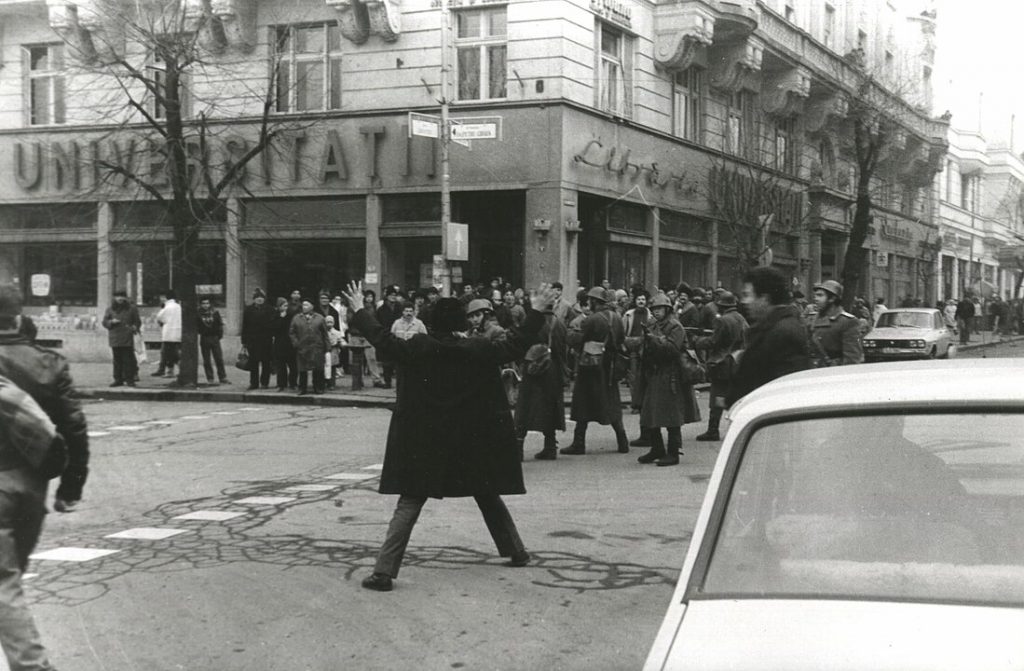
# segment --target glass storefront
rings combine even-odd
[[[154,241],[150,242],[122,242],[114,245],[115,287],[127,290],[133,303],[140,306],[160,307],[159,296],[172,287],[175,272],[181,272],[185,268],[181,253],[171,241]],[[222,307],[225,303],[226,262],[225,257],[225,245],[220,242],[201,242],[196,250],[191,269],[195,274],[198,290],[210,297],[214,305]]]
[[[41,244],[5,245],[3,258],[13,260],[13,277],[23,290],[25,306],[95,306],[97,297],[97,249],[95,242],[54,242]],[[4,261],[0,258],[0,264],[7,265]]]
[[[704,287],[708,285],[708,276],[707,271],[709,256],[702,254],[672,250],[662,248],[659,252],[659,286],[665,288],[677,286],[681,282],[685,282],[692,287]]]
[[[355,280],[362,280],[365,274],[365,240],[274,240],[274,241],[249,241],[250,252],[258,250],[266,261],[265,283],[261,285],[266,291],[271,302],[278,297],[288,297],[292,290],[298,289],[304,297],[315,298],[319,291],[324,290],[335,293]]]

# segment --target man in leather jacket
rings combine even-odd
[[[0,287],[0,375],[9,379],[34,399],[49,417],[66,443],[69,460],[63,473],[55,496],[54,509],[59,512],[71,512],[80,501],[88,473],[89,450],[86,420],[79,403],[74,397],[74,389],[67,362],[61,354],[30,344],[19,332],[21,317],[21,295],[16,286],[4,285]]]

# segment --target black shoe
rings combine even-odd
[[[718,431],[713,431],[709,430],[697,436],[694,440],[707,442],[708,441],[717,441],[721,440],[720,436]]]
[[[56,512],[65,513],[73,512],[78,505],[78,501],[74,501],[57,498],[54,502],[53,507]]]
[[[581,455],[585,454],[585,445],[579,445],[574,443],[569,446],[560,449],[559,452],[560,454],[573,455]]]
[[[539,452],[534,455],[534,459],[539,460],[553,460],[557,459],[557,452],[556,448],[545,448]]]
[[[372,575],[364,579],[361,583],[362,587],[371,590],[385,592],[393,590],[393,579],[388,574],[375,572]]]
[[[645,437],[640,437],[628,443],[633,447],[650,447],[651,443],[649,439]]]
[[[648,464],[653,463],[660,459],[665,457],[664,452],[658,451],[652,449],[643,455],[638,457],[637,461],[642,464]]]
[[[528,552],[524,551],[520,553],[516,553],[503,565],[511,567],[523,567],[529,564],[531,557]]]
[[[391,387],[382,381],[373,381],[373,387],[375,388],[386,389]]]
[[[657,466],[661,467],[664,466],[671,466],[678,465],[680,460],[678,455],[667,455],[660,458],[655,462]]]
[[[300,390],[297,392],[297,396],[304,396],[309,394],[310,393],[306,390]]]
[[[226,385],[231,384],[229,380],[227,379],[221,379],[220,382],[220,384]]]
[[[112,388],[124,386],[124,382],[116,381],[111,384],[108,386]]]
[[[618,453],[624,454],[625,453],[629,453],[630,449],[629,443],[624,436],[618,441],[617,448]]]

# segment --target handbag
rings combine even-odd
[[[532,377],[540,377],[546,374],[552,364],[551,349],[552,335],[553,329],[549,330],[547,344],[541,343],[534,344],[529,348],[524,357],[525,365],[524,370],[526,375]]]
[[[133,340],[134,352],[138,366],[148,362],[148,357],[146,347],[141,333],[136,332],[133,336]]]
[[[690,385],[707,382],[707,372],[705,367],[698,358],[695,350],[689,349],[684,349],[680,355],[680,359],[685,377],[687,381]]]
[[[246,348],[243,346],[236,357],[235,367],[243,371],[250,371],[251,365],[249,354]]]

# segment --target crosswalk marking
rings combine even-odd
[[[226,416],[236,415],[240,413],[233,411],[215,411],[208,414],[211,415]]]
[[[339,485],[313,484],[303,484],[299,485],[284,487],[282,491],[303,492],[317,492],[330,491],[336,489]]]
[[[145,422],[145,424],[152,425],[171,425],[175,423],[175,420],[153,420]]]
[[[41,560],[82,562],[91,560],[119,552],[121,550],[114,550],[90,548],[68,547],[62,547],[30,555],[31,559]]]
[[[88,431],[87,434],[90,437],[100,437],[110,435],[109,432],[103,431]]]
[[[148,427],[141,425],[120,425],[118,426],[107,427],[109,431],[136,431],[143,430]]]
[[[208,415],[188,415],[179,417],[179,419],[186,420],[191,420],[206,419]]]
[[[211,521],[226,521],[246,514],[245,512],[225,511],[201,510],[177,516],[171,519],[182,520]]]
[[[262,505],[277,505],[298,500],[294,497],[283,497],[261,496],[255,496],[234,500],[233,503],[241,504]]]
[[[130,539],[139,540],[161,540],[189,532],[189,530],[181,529],[155,528],[141,527],[143,528],[134,528],[108,535],[104,538]]]

